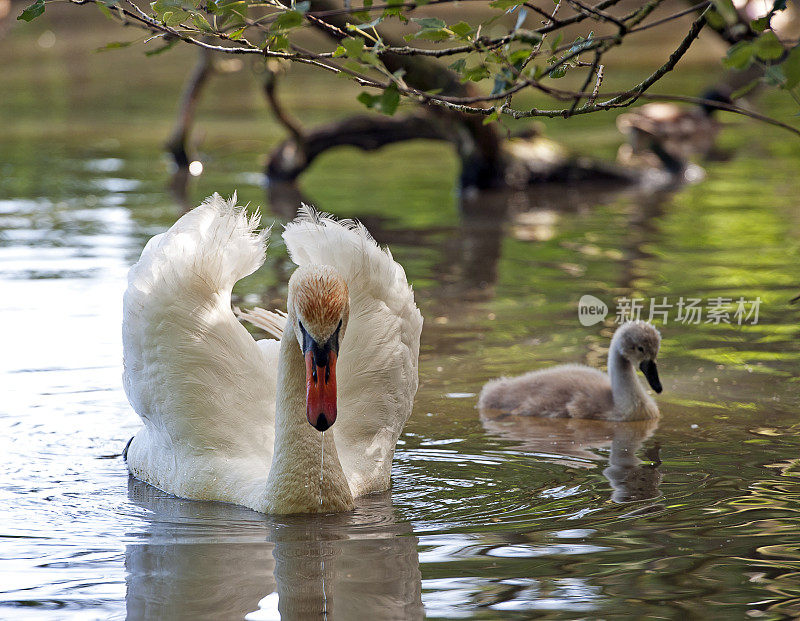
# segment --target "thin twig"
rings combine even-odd
[[[579,90],[581,92],[585,91],[591,81],[600,61],[602,54],[596,52],[595,55],[594,60],[589,70],[582,86]],[[579,105],[582,95],[577,95],[570,109],[570,114],[572,114]]]
[[[597,97],[603,80],[604,72],[604,65],[600,64],[597,68],[597,78],[592,92],[587,101],[588,104],[593,105]]]

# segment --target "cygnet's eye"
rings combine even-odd
[[[637,348],[639,351],[643,353],[644,349],[643,351],[643,347],[639,346]]]

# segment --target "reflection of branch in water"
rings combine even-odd
[[[636,455],[643,443],[654,434],[658,426],[658,419],[632,422],[615,422],[579,419],[549,419],[530,416],[519,416],[488,410],[481,410],[480,415],[483,427],[490,434],[514,442],[516,448],[538,454],[549,461],[571,467],[591,468],[599,458],[596,449],[610,448],[608,464],[603,473],[613,488],[612,500],[619,503],[652,499],[660,496],[661,474],[656,467],[661,463],[658,457],[659,445],[647,451],[647,455],[652,464],[644,464]]]
[[[490,300],[494,295],[502,249],[509,222],[517,224],[517,229],[530,228],[524,218],[537,213],[555,214],[555,227],[560,214],[582,214],[599,205],[611,202],[623,194],[633,193],[638,207],[631,216],[628,255],[625,265],[630,266],[643,255],[642,247],[651,241],[656,231],[652,220],[659,214],[665,194],[654,194],[636,190],[628,179],[594,178],[588,175],[566,183],[542,183],[533,188],[484,191],[465,191],[459,198],[460,221],[457,226],[438,230],[416,230],[404,229],[391,220],[379,218],[373,215],[363,217],[353,216],[366,224],[379,244],[398,244],[429,249],[437,251],[437,257],[428,277],[437,281],[440,287],[436,295],[445,305],[455,298],[470,301]],[[295,183],[272,182],[267,188],[270,211],[287,220],[293,218],[300,203],[315,203],[304,196]],[[632,273],[628,271],[622,281],[630,282]],[[324,211],[327,205],[315,205]]]
[[[191,178],[188,167],[177,167],[170,176],[167,186],[168,192],[177,205],[180,214],[186,213],[195,207],[191,202],[189,194],[189,181]]]
[[[634,194],[627,226],[628,234],[622,237],[621,249],[624,253],[621,263],[620,275],[617,285],[626,292],[632,291],[642,275],[639,271],[643,262],[650,259],[653,255],[645,249],[654,243],[659,230],[658,224],[660,216],[664,214],[664,204],[671,195],[672,190],[666,189],[658,192],[641,192]]]
[[[190,160],[187,148],[188,140],[194,120],[194,116],[200,95],[213,71],[212,53],[210,50],[201,48],[198,53],[198,59],[196,64],[188,78],[181,95],[176,123],[170,136],[164,146],[172,156],[175,167],[188,169]]]
[[[129,478],[129,498],[143,510],[144,531],[139,542],[126,546],[127,594],[128,618],[201,619],[267,619],[302,620],[310,618],[346,619],[421,619],[423,615],[417,542],[408,523],[395,523],[389,494],[366,497],[351,514],[318,516],[265,516],[230,504],[183,500]]]

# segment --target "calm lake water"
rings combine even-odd
[[[367,155],[345,150],[326,154],[302,180],[303,199],[342,217],[359,217],[405,267],[425,317],[416,408],[397,448],[391,493],[363,499],[350,515],[272,518],[232,506],[179,500],[129,478],[119,453],[140,425],[121,388],[121,300],[127,272],[148,238],[172,224],[182,209],[166,190],[167,168],[159,153],[182,77],[192,54],[178,53],[163,67],[139,53],[89,54],[112,37],[52,20],[14,28],[0,43],[0,62],[7,84],[0,108],[0,314],[2,398],[0,402],[0,619],[309,619],[746,618],[779,619],[800,615],[800,308],[787,302],[800,291],[800,141],[777,130],[730,118],[722,142],[731,159],[708,165],[706,181],[668,193],[576,187],[468,199],[465,207],[510,206],[509,218],[460,216],[453,155],[442,145],[410,144]],[[660,422],[623,425],[481,417],[475,396],[488,379],[569,361],[603,367],[617,303],[622,297],[672,304],[662,328]],[[203,110],[198,135],[207,172],[189,188],[192,205],[215,190],[264,207],[266,221],[282,222],[300,197],[265,191],[259,184],[263,155],[281,134],[266,120],[251,73],[221,77]],[[276,234],[265,267],[235,288],[241,304],[280,305],[291,266]],[[547,125],[549,133],[599,157],[611,158],[619,140],[608,116]],[[353,102],[345,87],[328,102],[313,100],[299,112],[308,124],[331,118]],[[584,328],[577,319],[578,299],[593,294],[611,307],[606,323]],[[679,299],[700,298],[704,313],[700,324],[677,322]],[[717,297],[733,299],[728,322],[707,323],[707,305]],[[733,316],[737,299],[761,300],[757,322]],[[764,109],[787,117],[794,111],[779,97],[767,97]],[[299,102],[303,75],[289,79],[288,99]],[[690,64],[689,80],[716,69]],[[319,78],[316,88],[340,88],[340,82]]]

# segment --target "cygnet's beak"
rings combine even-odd
[[[658,374],[656,363],[654,360],[644,360],[640,363],[639,367],[653,390],[657,393],[662,393],[662,386]]]
[[[306,370],[307,398],[307,421],[322,433],[334,424],[337,414],[336,369],[337,353],[332,341],[338,338],[338,331],[325,345],[319,345],[303,328],[303,348]]]

